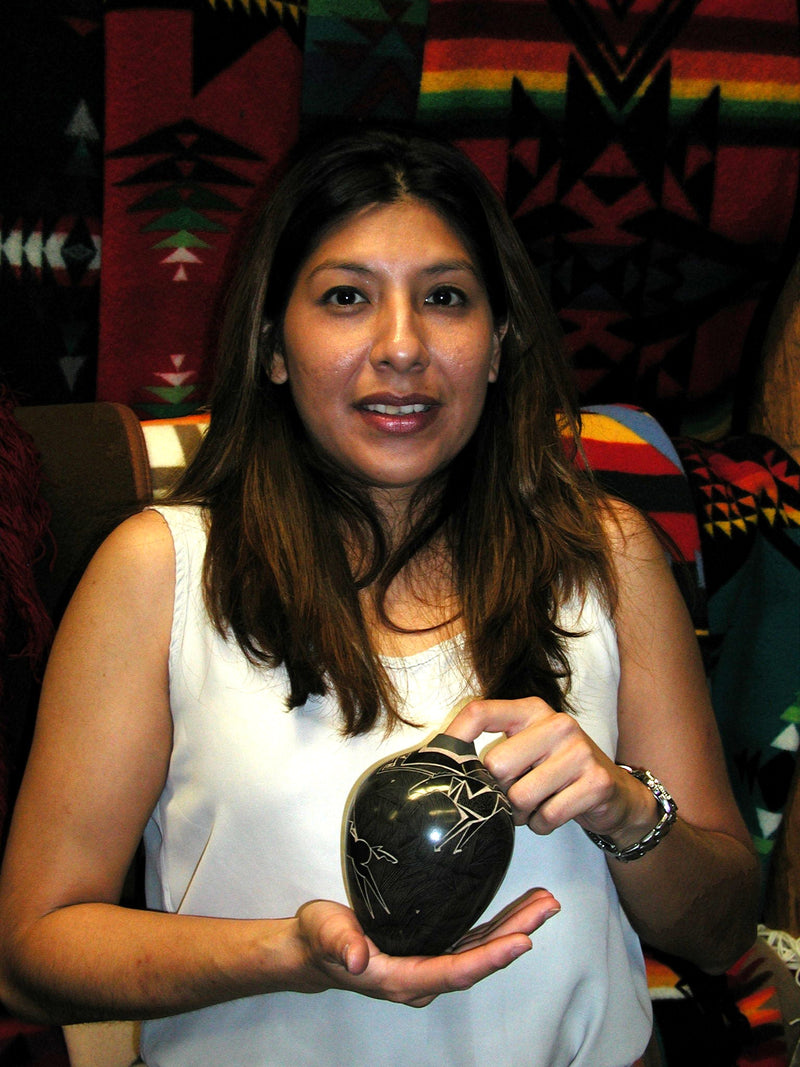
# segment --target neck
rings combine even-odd
[[[389,545],[393,546],[399,543],[408,531],[413,517],[412,504],[414,492],[412,489],[388,489],[372,488],[369,494],[381,520]]]
[[[430,647],[460,631],[463,623],[453,581],[450,560],[440,538],[427,548],[398,574],[390,584],[380,604],[378,591],[373,587],[362,591],[362,610],[378,651],[390,655],[404,655]]]

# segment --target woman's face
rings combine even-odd
[[[438,214],[423,202],[409,199],[387,205],[375,204],[350,217],[323,239],[301,268],[285,314],[282,350],[275,354],[270,378],[277,384],[287,383],[305,428],[316,445],[341,467],[376,488],[402,496],[451,462],[474,432],[483,407],[488,384],[496,379],[503,331],[495,324],[478,268],[460,238]]]

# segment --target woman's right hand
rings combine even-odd
[[[420,1007],[428,1005],[441,993],[467,989],[494,972],[503,969],[531,948],[530,935],[560,909],[557,901],[545,889],[533,889],[493,919],[465,935],[451,953],[438,956],[391,956],[384,953],[364,933],[353,911],[344,905],[325,900],[311,901],[300,908],[295,918],[297,943],[302,959],[296,987],[298,991],[317,992],[330,988],[346,989],[374,998]]]

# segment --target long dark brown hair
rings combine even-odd
[[[173,498],[206,507],[210,523],[204,578],[208,612],[221,633],[230,633],[253,662],[287,667],[290,707],[301,706],[311,694],[332,691],[340,702],[343,732],[353,735],[404,717],[365,620],[359,591],[373,589],[380,614],[391,579],[436,543],[446,547],[471,665],[484,695],[503,699],[538,694],[559,710],[564,708],[570,673],[558,612],[565,599],[593,585],[611,600],[613,585],[601,519],[600,492],[575,467],[572,454],[579,446],[579,416],[555,318],[512,222],[483,174],[457,149],[415,133],[370,129],[347,134],[307,151],[289,172],[260,215],[232,286],[220,337],[218,373],[210,405],[210,429]],[[481,273],[496,324],[506,326],[499,371],[472,439],[446,471],[418,489],[408,530],[400,544],[390,543],[368,490],[314,449],[298,416],[288,388],[271,384],[268,371],[280,342],[284,312],[301,265],[330,230],[366,206],[416,198],[437,211],[465,243]]]

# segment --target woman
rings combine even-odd
[[[650,1013],[638,936],[712,971],[724,970],[755,937],[756,863],[728,786],[692,630],[659,545],[640,516],[603,496],[571,463],[579,426],[551,317],[515,231],[482,176],[455,150],[415,136],[369,130],[331,142],[304,157],[286,178],[257,225],[230,298],[209,432],[172,503],[129,519],[112,534],[88,569],[59,632],[45,681],[37,734],[8,849],[2,886],[3,997],[14,1010],[47,1019],[145,1018],[142,1053],[147,1064],[484,1063],[629,1067],[648,1044]],[[508,795],[519,827],[511,868],[497,900],[498,917],[441,958],[390,958],[377,951],[344,903],[339,850],[342,813],[352,784],[375,762],[443,728],[477,744]],[[147,851],[148,912],[117,907],[123,877],[143,832]]]

